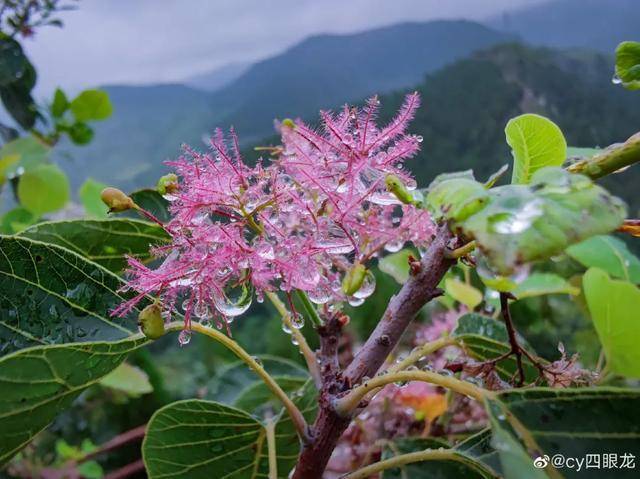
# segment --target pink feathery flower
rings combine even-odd
[[[185,145],[183,156],[171,163],[180,179],[177,190],[168,195],[172,218],[164,227],[171,236],[171,244],[153,249],[153,254],[165,260],[153,270],[133,258],[129,260],[129,287],[140,294],[116,310],[115,314],[125,314],[145,293],[158,296],[166,313],[179,309],[184,312],[187,326],[193,315],[207,322],[213,316],[225,321],[246,312],[254,292],[260,299],[265,292],[303,290],[315,304],[339,303],[348,299],[354,305],[361,303],[375,288],[370,274],[354,297],[346,298],[340,287],[342,278],[356,263],[365,264],[383,251],[398,251],[407,241],[423,247],[431,241],[434,226],[428,212],[411,205],[403,205],[385,189],[385,176],[391,174],[400,178],[408,188],[415,188],[415,182],[403,168],[403,161],[417,154],[421,138],[405,133],[419,103],[418,94],[411,94],[390,124],[380,130],[375,123],[379,102],[373,97],[362,110],[346,106],[338,116],[322,111],[323,132],[319,134],[300,122],[292,126],[286,122],[281,128],[283,145],[277,158],[266,167],[259,161],[253,168],[242,161],[236,136],[232,129],[228,142],[219,129],[212,136],[210,153],[198,153]]]

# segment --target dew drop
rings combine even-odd
[[[358,299],[365,299],[371,296],[375,290],[376,286],[376,279],[373,273],[369,270],[367,270],[364,277],[362,284],[358,290],[352,295]]]
[[[181,346],[185,346],[189,344],[190,343],[192,334],[190,330],[183,329],[179,334],[178,341]]]

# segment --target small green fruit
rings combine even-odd
[[[163,336],[165,332],[164,321],[162,317],[160,306],[156,303],[153,303],[144,308],[139,315],[138,320],[142,333],[147,337],[154,340]]]
[[[345,275],[342,282],[342,290],[346,295],[351,296],[360,289],[365,278],[367,270],[365,266],[357,262]]]
[[[295,124],[293,120],[289,118],[287,118],[282,121],[282,126],[285,127],[292,129],[296,128],[295,127]]]

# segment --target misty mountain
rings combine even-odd
[[[636,0],[554,0],[515,11],[508,11],[503,15],[493,19],[487,25],[517,35],[530,44],[564,48],[573,47],[588,48],[608,53],[613,52],[618,43],[625,40],[640,40],[640,3]]]
[[[418,83],[424,75],[473,52],[512,38],[507,35],[476,23],[465,21],[438,21],[398,25],[349,35],[324,35],[309,38],[279,55],[257,63],[229,85],[212,93],[182,85],[162,85],[143,87],[106,87],[114,103],[114,116],[96,126],[95,140],[88,146],[80,148],[67,147],[61,161],[71,176],[73,184],[77,186],[89,175],[104,182],[130,189],[151,183],[164,169],[162,161],[177,156],[181,143],[201,144],[200,137],[217,126],[235,126],[244,144],[250,143],[273,133],[273,118],[291,116],[307,116],[322,108],[330,107],[375,93],[388,92]]]
[[[205,91],[214,92],[230,84],[241,76],[249,69],[251,65],[247,63],[231,63],[211,71],[186,79],[183,83],[187,86]]]

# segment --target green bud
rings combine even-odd
[[[408,191],[406,187],[403,183],[400,178],[392,174],[390,174],[385,177],[385,182],[387,190],[396,196],[398,200],[405,204],[414,204],[415,202],[412,194]]]
[[[101,191],[101,199],[109,208],[109,212],[120,212],[128,210],[136,206],[135,205],[134,201],[128,196],[120,190],[112,187],[107,187]]]
[[[138,321],[142,333],[147,337],[154,340],[159,338],[164,335],[165,331],[164,324],[164,319],[162,318],[161,309],[157,303],[153,303],[144,308],[139,314]]]
[[[365,266],[357,262],[345,275],[342,282],[342,290],[346,295],[351,296],[360,289],[365,278],[367,270]]]
[[[282,126],[292,129],[296,128],[295,127],[295,124],[293,120],[289,118],[285,118],[282,122]]]
[[[178,178],[176,174],[171,173],[161,177],[158,181],[157,186],[157,191],[162,195],[175,193],[178,189]]]

